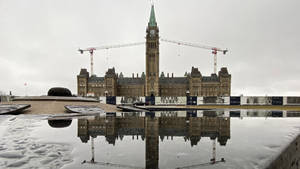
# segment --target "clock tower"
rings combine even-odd
[[[152,4],[150,18],[146,31],[146,79],[145,84],[146,82],[145,95],[148,96],[159,96],[159,31],[155,16],[154,7]]]

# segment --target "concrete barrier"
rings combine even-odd
[[[277,158],[270,163],[270,165],[265,169],[299,169],[300,155],[300,150],[299,152],[300,147],[300,143],[299,145],[300,139],[300,135],[298,135],[282,152]]]

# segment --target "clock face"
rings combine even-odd
[[[150,34],[152,35],[155,35],[155,30],[150,30]]]

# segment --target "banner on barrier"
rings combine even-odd
[[[272,105],[272,97],[262,97],[246,96],[242,96],[241,99],[241,105]]]
[[[106,104],[109,104],[116,105],[116,96],[107,96],[106,99]]]
[[[284,100],[284,105],[300,105],[300,97],[285,97]]]
[[[155,105],[185,105],[186,103],[186,97],[156,97],[155,100]]]
[[[230,103],[230,98],[228,97],[219,97],[213,96],[211,97],[203,97],[203,99],[202,103],[205,105],[211,105],[209,104],[214,105],[229,105]]]
[[[186,105],[197,105],[197,96],[188,96],[186,97],[187,101],[186,99]]]
[[[275,97],[272,97],[272,105],[283,105],[283,97],[277,97],[279,96]]]
[[[230,99],[230,105],[240,105],[241,103],[241,97],[237,96],[231,96]]]
[[[126,96],[120,96],[119,98],[119,95],[116,99],[116,103],[117,105],[124,104],[128,104],[141,103],[145,103],[145,97],[138,97],[138,96],[136,97],[132,96],[134,97]]]
[[[145,100],[146,105],[155,105],[155,97],[153,96],[147,96],[146,95]]]

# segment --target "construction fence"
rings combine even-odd
[[[179,97],[160,97],[148,96],[144,97],[112,96],[105,97],[99,97],[100,103],[117,105],[132,104],[141,104],[145,103],[147,105],[300,105],[300,97],[278,96],[241,96],[219,97],[199,97],[195,96]]]

